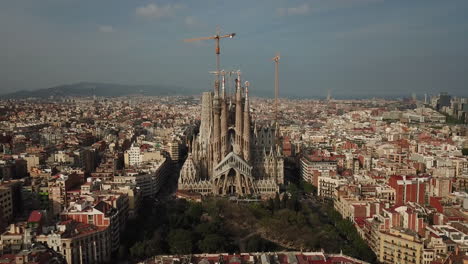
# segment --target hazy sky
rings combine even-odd
[[[224,69],[240,69],[251,84],[250,91],[273,91],[274,67],[271,59],[277,51],[281,53],[280,75],[282,95],[325,96],[329,88],[333,95],[379,95],[436,93],[443,91],[460,95],[468,95],[468,0],[458,0],[233,0],[229,1],[213,0],[170,1],[165,0],[1,0],[0,5],[0,93],[24,89],[35,89],[82,81],[111,82],[126,84],[167,84],[206,90],[213,86],[208,71],[215,68],[214,41],[184,44],[183,39],[213,35],[218,24],[225,33],[236,32],[237,37],[221,42],[221,64]]]

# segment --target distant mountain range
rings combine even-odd
[[[79,82],[81,83],[62,85],[54,87],[29,91],[24,90],[2,95],[0,95],[0,98],[7,99],[38,98],[47,98],[52,96],[57,97],[84,97],[93,96],[114,97],[132,95],[162,96],[167,95],[193,95],[201,92],[194,89],[188,89],[180,87],[172,86],[144,85],[128,85],[105,83]]]
[[[48,98],[52,96],[57,97],[89,97],[93,95],[103,97],[115,97],[133,95],[160,96],[187,95],[186,96],[201,94],[205,90],[194,88],[186,88],[174,86],[156,85],[129,85],[106,83],[81,82],[79,83],[62,85],[49,88],[34,90],[25,90],[4,94],[0,94],[0,99],[12,99],[35,98]],[[324,99],[324,96],[309,96],[297,95],[287,90],[280,92],[281,97],[296,99]],[[338,95],[335,99],[368,99],[374,97],[374,95],[368,94],[364,95],[360,94],[353,94],[352,96]],[[258,90],[252,95],[262,97],[271,98],[274,94],[270,91],[264,90]],[[375,96],[388,99],[400,98],[404,98],[409,96],[394,94],[385,95],[381,94]]]

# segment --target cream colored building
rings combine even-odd
[[[39,164],[39,157],[34,155],[28,155],[22,158],[27,161],[27,170],[30,174],[32,168],[37,168]]]
[[[164,160],[165,158],[161,153],[160,151],[153,151],[149,152],[144,152],[140,155],[142,155],[142,162],[145,163],[145,162],[158,161]]]
[[[32,229],[27,227],[26,222],[20,222],[16,224],[10,224],[6,231],[0,235],[0,254],[14,254],[19,252],[27,246],[31,245],[32,237]]]
[[[139,147],[133,146],[126,151],[125,150],[124,157],[124,161],[125,167],[135,166],[139,166],[142,162],[142,157],[141,152]]]
[[[179,150],[180,146],[179,142],[175,141],[171,141],[173,142],[168,143],[167,148],[166,147],[168,153],[173,161],[178,161],[180,157],[179,154],[180,154]]]
[[[423,262],[422,258],[424,246],[418,235],[406,230],[401,229],[391,229],[387,232],[380,232],[380,247],[379,262],[386,264],[422,264]]]
[[[348,182],[346,179],[338,177],[339,176],[330,176],[326,175],[328,176],[319,176],[318,179],[318,185],[317,192],[318,196],[319,196],[332,199],[335,198],[335,189],[339,186],[348,184]]]
[[[136,188],[136,186],[128,184],[121,184],[112,188],[112,192],[125,194],[128,196],[129,202],[128,214],[129,218],[133,218],[137,216],[138,209],[140,208],[142,198],[142,194],[140,190]]]
[[[354,215],[354,211],[352,207],[353,203],[358,203],[359,201],[356,197],[352,196],[353,197],[345,196],[338,196],[336,200],[334,202],[334,206],[335,210],[339,212],[343,218],[348,219],[353,219]]]
[[[145,163],[157,161],[156,162],[164,161],[166,158],[162,155],[160,151],[152,151],[142,152],[139,147],[132,146],[131,148],[124,152],[124,163],[126,168],[131,167],[138,167],[141,165]]]
[[[72,221],[67,221],[59,224],[56,231],[46,235],[41,235],[36,237],[36,241],[48,244],[46,245],[64,256],[68,264],[96,263],[109,263],[111,256],[111,238],[108,228],[101,227],[97,227],[93,225],[85,224]]]
[[[452,160],[456,175],[454,176],[459,176],[468,174],[468,160],[465,158],[456,158]]]

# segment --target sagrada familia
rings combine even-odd
[[[281,147],[278,141],[279,133],[276,123],[262,127],[252,124],[248,92],[249,85],[247,81],[242,88],[240,72],[238,72],[235,82],[235,95],[226,94],[224,74],[222,77],[220,94],[220,82],[216,80],[214,92],[205,92],[202,96],[202,102],[201,121],[199,133],[192,139],[188,156],[181,170],[178,185],[178,190],[187,190],[206,195],[235,196],[254,196],[269,197],[276,193],[284,182],[284,161]]]

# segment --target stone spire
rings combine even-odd
[[[212,148],[213,154],[213,167],[216,166],[221,159],[221,149],[220,142],[221,138],[220,123],[220,108],[219,87],[219,82],[217,79],[215,82],[215,93],[213,103],[213,110],[214,114],[213,121],[213,131],[214,129],[212,144],[213,150]]]
[[[244,160],[248,162],[250,161],[250,138],[251,134],[250,127],[250,111],[248,93],[249,82],[245,82],[245,97],[244,114],[243,135],[244,146],[243,147],[243,152]]]
[[[242,145],[243,141],[242,136],[243,131],[242,126],[243,125],[242,118],[243,111],[242,108],[242,96],[241,87],[240,72],[238,72],[238,77],[236,81],[236,90],[235,123],[235,141],[234,152],[239,156],[243,154],[242,151]]]
[[[193,154],[195,155],[191,155],[197,159],[197,150],[195,144],[196,146],[196,138],[194,134],[192,137],[192,140],[189,145],[190,145],[189,152],[188,150],[189,154]]]
[[[221,81],[222,89],[221,95],[223,102],[226,98],[225,85],[225,75],[223,70],[222,79],[222,83]]]
[[[228,112],[226,99],[225,88],[225,77],[223,74],[222,79],[222,97],[220,101],[221,103],[221,140],[221,157],[225,157],[228,153],[227,153],[229,148],[228,145]]]
[[[212,124],[213,112],[212,114],[213,108],[213,93],[211,92],[204,92],[202,96],[201,122],[200,127],[200,142],[205,148],[208,143],[209,143],[210,139],[210,127]]]

